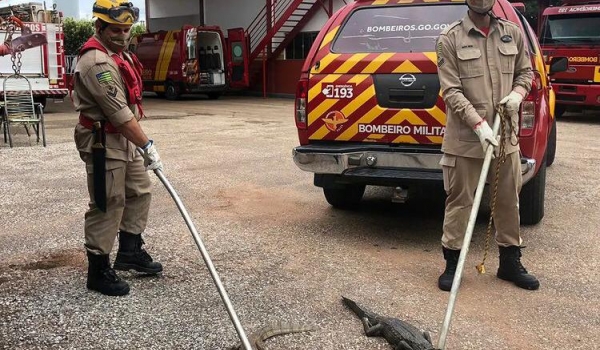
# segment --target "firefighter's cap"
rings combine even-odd
[[[108,23],[115,24],[119,24],[132,25],[138,21],[139,17],[139,8],[133,6],[132,2],[123,2],[116,0],[96,0],[93,6],[93,16]]]

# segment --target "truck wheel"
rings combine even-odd
[[[216,92],[210,92],[212,93],[207,93],[208,98],[211,100],[215,100],[219,98],[221,94],[222,93]]]
[[[557,129],[556,131],[557,125],[556,120],[554,120],[553,123],[552,128],[549,135],[546,154],[547,154],[546,164],[548,167],[552,165],[555,159],[556,150],[557,144]]]
[[[45,97],[35,97],[34,99],[34,103],[41,103],[42,105],[42,110],[46,111],[45,110],[47,103],[47,98]]]
[[[356,208],[359,204],[363,196],[365,189],[366,185],[343,185],[343,187],[324,187],[323,190],[326,199],[329,204],[336,208],[341,209],[349,209]]]
[[[536,175],[528,183],[524,185],[520,193],[520,201],[519,205],[520,213],[520,223],[524,225],[534,225],[540,222],[544,215],[545,192],[546,182],[546,165],[547,161],[545,156],[541,163],[541,166]]]
[[[554,113],[555,119],[558,118],[562,117],[566,110],[566,106],[565,105],[561,105],[557,104],[555,106],[555,111]]]
[[[176,85],[172,82],[169,81],[165,83],[165,98],[168,100],[176,100],[178,99],[180,95],[179,90]]]

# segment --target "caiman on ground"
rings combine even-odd
[[[355,302],[342,296],[343,303],[355,313],[361,320],[363,324],[365,333],[368,336],[382,337],[386,339],[389,344],[391,344],[394,350],[436,350],[432,344],[430,336],[427,332],[421,332],[420,330],[404,321],[395,318],[385,317],[369,311],[360,306]]]
[[[264,341],[274,336],[295,333],[314,331],[316,327],[293,323],[278,322],[260,329],[260,330],[249,335],[248,339],[253,350],[266,350],[264,343]],[[242,344],[239,343],[235,346],[230,348],[230,350],[245,350]]]

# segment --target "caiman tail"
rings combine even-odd
[[[365,318],[366,317],[370,319],[376,318],[376,314],[373,313],[365,309],[358,304],[352,300],[342,296],[342,300],[345,305],[350,309],[361,319]]]
[[[258,350],[264,350],[264,341],[274,336],[295,333],[314,331],[316,328],[308,325],[294,323],[278,322],[274,324],[263,328],[258,332],[258,336],[255,343]]]
[[[316,328],[312,326],[297,323],[277,322],[264,327],[249,336],[249,338],[252,348],[258,350],[264,350],[265,348],[264,341],[275,336],[296,333],[307,332],[316,330]],[[243,350],[243,346],[240,343],[229,349],[234,350]]]

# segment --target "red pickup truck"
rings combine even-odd
[[[411,1],[359,0],[342,7],[323,27],[310,51],[297,86],[295,116],[300,145],[293,149],[293,159],[300,169],[314,173],[314,185],[322,187],[326,199],[333,207],[344,208],[355,207],[361,201],[366,185],[390,186],[408,188],[430,181],[442,181],[441,146],[445,128],[445,105],[441,96],[436,62],[435,41],[442,30],[466,14],[467,8],[464,2],[445,0],[435,1],[417,0]],[[524,184],[520,200],[521,224],[537,224],[544,216],[544,200],[547,165],[552,163],[556,146],[556,128],[552,114],[554,98],[540,48],[533,30],[507,0],[498,0],[493,9],[495,15],[516,23],[522,28],[535,74],[532,91],[523,103],[520,118],[521,165]],[[566,58],[556,58],[550,64],[550,73],[567,69]]]

